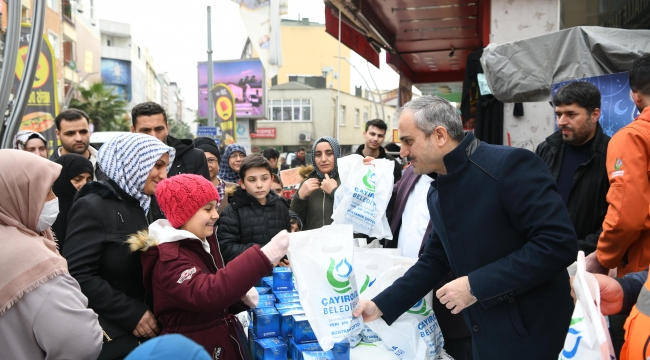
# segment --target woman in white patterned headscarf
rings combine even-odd
[[[158,330],[142,280],[143,274],[139,253],[129,253],[126,241],[130,235],[149,228],[146,216],[158,182],[166,178],[167,172],[174,159],[175,149],[164,144],[154,137],[140,134],[124,134],[114,138],[102,146],[98,154],[98,181],[89,183],[80,189],[69,213],[66,240],[62,255],[67,259],[70,273],[78,282],[92,309],[98,314],[100,324],[104,331],[104,344],[99,359],[122,358],[137,346],[140,342],[157,334]]]

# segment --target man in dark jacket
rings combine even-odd
[[[132,121],[131,132],[149,135],[157,138],[164,143],[176,149],[176,156],[170,169],[167,175],[169,177],[183,173],[195,174],[203,176],[209,180],[211,179],[206,159],[203,151],[195,148],[192,139],[177,139],[169,135],[169,130],[166,113],[164,108],[158,104],[153,102],[145,102],[137,105],[132,109],[131,114]],[[148,216],[150,222],[164,218],[164,214],[161,212],[154,196],[152,196],[151,210],[149,211]]]
[[[354,315],[363,315],[366,323],[382,316],[389,325],[421,299],[451,270],[457,278],[438,290],[435,297],[454,313],[462,313],[472,333],[474,357],[482,360],[501,359],[555,359],[562,349],[574,307],[566,267],[575,261],[578,249],[576,236],[551,174],[538,156],[526,150],[482,143],[470,133],[464,134],[461,121],[454,106],[438,96],[423,96],[406,104],[399,112],[399,131],[402,142],[401,155],[410,160],[416,174],[429,176],[434,179],[427,195],[428,206],[433,228],[422,255],[405,275],[371,301],[361,301]]]
[[[298,151],[298,152],[295,153],[295,157],[292,159],[291,164],[291,168],[293,168],[305,166],[306,162],[306,150],[304,147],[300,147]]]
[[[382,120],[378,119],[368,121],[365,125],[365,130],[363,134],[365,140],[365,144],[360,145],[357,149],[356,153],[362,156],[369,156],[378,159],[388,159],[394,161],[394,184],[402,177],[402,168],[400,163],[392,156],[386,153],[385,149],[381,145],[384,141],[387,129],[386,123]]]
[[[554,97],[553,102],[556,107],[557,122],[559,130],[550,136],[538,146],[536,152],[548,166],[558,185],[558,190],[565,204],[577,235],[579,248],[587,255],[595,251],[608,205],[605,199],[610,186],[607,174],[606,163],[607,148],[610,137],[604,134],[599,123],[601,98],[599,90],[595,85],[585,82],[573,82],[561,88]]]
[[[432,225],[427,207],[426,197],[432,181],[430,177],[415,174],[413,167],[409,166],[404,172],[403,177],[393,186],[392,218],[389,223],[393,236],[392,240],[385,240],[384,248],[399,248],[405,257],[418,258],[423,252],[426,241],[432,230]],[[452,357],[457,360],[472,360],[472,350],[471,333],[465,324],[461,315],[452,313],[441,302],[435,301],[431,305],[436,316],[445,341],[444,349]],[[450,271],[434,288],[434,292],[456,278]]]

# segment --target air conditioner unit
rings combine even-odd
[[[311,141],[311,133],[300,133],[298,137],[299,139],[299,141]]]

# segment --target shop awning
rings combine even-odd
[[[489,43],[489,20],[490,0],[325,0],[326,8],[326,27],[331,35],[331,28],[338,30],[338,9],[341,8],[343,22],[347,25],[345,31],[342,25],[342,38],[355,38],[347,34],[355,32],[366,42],[357,40],[353,43],[342,41],[349,47],[378,67],[378,56],[375,62],[375,56],[381,47],[387,51],[387,62],[396,71],[416,84],[423,83],[461,81],[464,76],[466,58],[471,52]]]

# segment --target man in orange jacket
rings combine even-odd
[[[609,269],[617,268],[619,278],[629,273],[645,270],[650,264],[650,180],[649,175],[650,165],[650,53],[634,61],[629,74],[632,99],[642,112],[634,121],[617,132],[612,138],[608,146],[606,165],[610,181],[610,188],[607,194],[608,210],[603,223],[603,231],[599,238],[596,252],[587,257],[587,271],[606,274]]]

